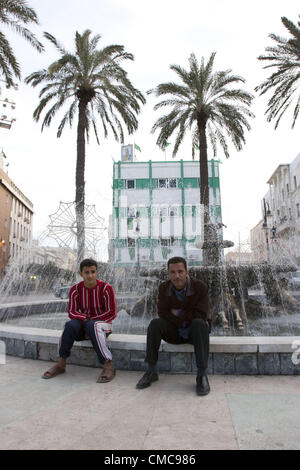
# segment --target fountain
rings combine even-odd
[[[202,248],[207,251],[207,259],[211,264],[207,266],[200,266],[188,268],[190,275],[202,280],[208,285],[211,302],[212,318],[214,328],[213,333],[219,335],[225,334],[240,335],[270,334],[274,333],[274,328],[268,332],[266,327],[259,332],[255,325],[261,319],[271,317],[279,317],[287,312],[295,313],[300,311],[300,302],[286,289],[286,273],[297,270],[295,266],[285,263],[277,264],[265,263],[232,266],[222,262],[221,257],[221,249],[233,246],[233,242],[226,240],[219,240],[218,235],[219,224],[209,226],[210,240],[203,244]],[[156,316],[156,303],[159,283],[167,279],[168,275],[166,268],[141,268],[138,275],[144,279],[145,292],[134,306],[121,305],[132,317],[151,316]],[[249,295],[252,286],[258,286],[262,294],[254,295]],[[286,334],[290,333],[289,329]]]
[[[219,240],[217,236],[217,227],[211,227],[211,239],[202,247],[209,252],[207,257],[212,263],[207,266],[193,266],[189,268],[190,275],[201,279],[208,284],[212,308],[213,327],[211,337],[211,349],[209,373],[300,373],[300,367],[290,361],[297,341],[300,330],[298,318],[300,309],[297,297],[286,289],[285,281],[287,272],[296,270],[295,266],[287,264],[274,264],[266,263],[231,266],[221,260],[221,251],[223,247],[233,246],[232,242]],[[75,273],[61,273],[50,276],[45,267],[39,275],[32,268],[27,271],[15,264],[2,280],[0,288],[0,337],[7,342],[7,349],[12,354],[18,352],[23,357],[30,357],[55,361],[58,339],[67,317],[67,300],[57,299],[50,291],[54,284],[62,280],[76,282]],[[110,341],[118,368],[142,370],[144,366],[145,334],[150,318],[156,314],[156,302],[159,283],[167,278],[167,268],[122,268],[100,263],[99,277],[112,284],[116,293],[119,312]],[[164,355],[161,364],[162,370],[184,372],[193,371],[195,367],[192,349],[187,345],[171,346],[163,343],[162,350]],[[11,302],[11,286],[18,281],[19,293],[27,291],[31,294],[31,300],[15,303]],[[77,346],[74,362],[87,365],[86,352],[91,345],[83,343]],[[252,286],[258,286],[260,290],[253,293]],[[289,321],[294,315],[297,321]],[[37,299],[32,301],[32,295]]]

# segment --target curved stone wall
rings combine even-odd
[[[258,374],[271,375],[300,375],[300,337],[291,336],[269,337],[219,337],[210,336],[210,350],[208,374],[219,374],[254,375]],[[7,354],[27,358],[49,361],[57,361],[58,344],[61,331],[55,330],[20,327],[0,323],[0,340]],[[146,345],[146,337],[142,335],[111,334],[108,340],[112,352],[116,369],[141,371],[145,370],[146,365],[144,361]],[[159,357],[159,372],[180,373],[196,373],[195,359],[192,345],[173,345],[162,342]],[[67,362],[74,364],[95,367],[99,367],[96,355],[89,340],[74,343],[71,355]]]

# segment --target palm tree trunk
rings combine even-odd
[[[207,254],[206,245],[209,239],[209,224],[210,220],[209,209],[209,187],[208,170],[207,149],[206,128],[207,116],[202,112],[197,120],[199,140],[199,155],[200,177],[200,203],[204,211],[203,242],[204,240],[203,258],[203,262],[205,265],[210,264]]]
[[[84,212],[85,204],[85,181],[84,177],[85,171],[85,139],[86,117],[86,108],[87,104],[84,100],[80,100],[79,105],[79,111],[77,133],[77,151],[76,174],[76,183],[75,206],[76,217],[77,233],[77,265],[81,262],[85,254],[85,216]]]

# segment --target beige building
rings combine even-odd
[[[29,263],[31,246],[32,234],[33,204],[21,191],[14,183],[4,171],[4,163],[3,154],[0,154],[0,236],[1,240],[0,255],[0,277],[5,267],[17,260],[21,264]]]
[[[276,261],[282,259],[300,264],[300,190],[300,154],[289,164],[280,164],[275,170],[267,182],[269,186],[269,190],[261,202],[262,214],[262,220],[251,231],[251,247],[255,254],[255,259],[260,260],[270,258]]]
[[[228,263],[237,265],[238,264],[248,264],[252,262],[253,261],[253,257],[251,252],[233,251],[229,251],[225,256],[225,261]]]
[[[252,260],[255,264],[263,261],[267,261],[268,257],[268,254],[266,238],[266,232],[263,226],[263,220],[260,220],[255,227],[251,229],[250,234],[250,239],[252,254]]]
[[[76,268],[77,258],[76,251],[70,248],[64,247],[57,247],[43,246],[39,245],[38,240],[33,240],[32,247],[30,262],[32,263],[45,265],[46,264],[51,263],[55,264],[58,268],[69,270],[74,272]]]

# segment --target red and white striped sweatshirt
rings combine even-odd
[[[88,288],[84,286],[84,281],[74,285],[70,290],[69,295],[68,316],[72,319],[78,319],[82,321],[88,317],[94,320],[100,320],[110,324],[117,314],[117,309],[115,295],[112,286],[103,281],[97,279],[97,284],[92,288]]]

